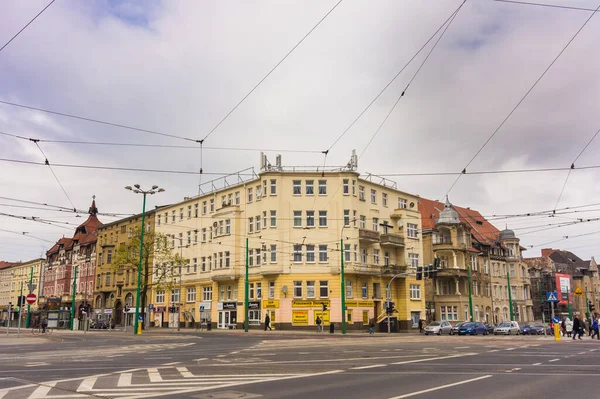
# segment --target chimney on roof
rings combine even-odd
[[[555,250],[551,248],[545,248],[541,250],[541,253],[542,257],[549,257]]]

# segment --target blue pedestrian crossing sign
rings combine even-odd
[[[550,302],[559,302],[557,292],[547,292],[547,301]]]
[[[555,324],[560,322],[560,319],[559,318],[555,316],[555,317],[552,318],[552,322],[555,323]]]

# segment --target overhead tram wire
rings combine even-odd
[[[0,131],[0,135],[3,135],[23,140],[32,141],[36,140],[41,143],[73,144],[76,145],[90,145],[113,146],[138,147],[161,148],[172,148],[198,150],[198,147],[186,145],[151,144],[143,143],[131,143],[109,142],[98,142],[69,140],[55,140],[35,138],[31,138],[5,132]],[[267,151],[272,152],[307,153],[323,153],[319,150],[283,149],[275,148],[257,148],[235,147],[225,147],[203,146],[203,150],[232,151],[265,152]]]
[[[5,232],[15,234],[26,237],[32,238],[50,243],[54,244],[54,241],[47,240],[45,239],[30,235],[29,234],[28,232],[18,232],[2,229],[0,229],[0,232]]]
[[[575,167],[575,164],[588,147],[600,132],[599,128],[594,135],[592,137],[587,143],[577,156],[572,163],[570,168],[568,172],[561,190],[555,205],[555,211],[561,199],[572,171]]]
[[[594,231],[596,232],[585,233],[572,236],[563,236],[563,238],[537,245],[529,246],[529,248],[535,248],[544,246],[558,242],[559,242],[570,239],[575,238],[592,235],[599,234],[600,234],[600,231]]]
[[[521,98],[508,114],[483,144],[469,161],[457,177],[444,196],[448,196],[449,194],[461,178],[463,174],[466,174],[467,169],[476,158],[492,139],[504,125],[543,78],[565,51],[593,17],[600,8],[600,4],[595,10],[585,21],[552,61],[549,65]]]
[[[0,48],[0,52],[3,50],[18,36],[43,13],[57,0],[52,0],[33,18],[20,30],[10,39]]]
[[[339,142],[356,123],[370,108],[387,89],[424,49],[437,35],[455,15],[464,4],[464,0],[459,7],[452,12],[452,13],[439,27],[419,49],[409,60],[393,77],[383,88],[349,125],[333,142],[326,151],[322,151],[326,156],[332,148]]]
[[[17,202],[30,204],[33,205],[39,205],[44,206],[50,208],[57,208],[55,209],[35,208],[38,209],[50,211],[60,211],[72,213],[87,213],[86,211],[80,210],[74,210],[67,207],[38,202],[9,197],[1,196],[0,195],[0,199]],[[122,213],[106,213],[98,212],[97,215],[118,217],[122,216],[125,217],[134,216],[134,214]],[[24,208],[26,207],[20,206]],[[30,208],[34,209],[33,207]]]
[[[456,17],[467,0],[464,0],[457,10],[455,12],[430,50],[416,71],[413,75],[404,89],[396,101],[392,106],[389,111],[376,130],[370,139],[361,153],[358,157],[358,160],[360,160],[372,142],[385,124],[388,119],[393,112],[400,101],[402,99],[412,83],[415,79],[433,52]]]
[[[527,2],[523,1],[509,0],[491,0],[495,2],[506,3],[521,5],[537,6],[544,7],[573,10],[598,12],[598,10],[596,9],[578,7],[561,5],[557,5],[542,3]]]
[[[34,143],[39,150],[41,152],[45,159],[45,163],[49,168],[55,179],[72,207],[72,209],[76,211],[76,208],[65,189],[49,162],[48,158],[44,152],[36,141],[34,141]]]
[[[205,136],[200,142],[204,142],[221,124],[227,120],[230,115],[259,87],[296,49],[296,48],[300,46],[311,33],[341,4],[343,0],[339,0],[295,45],[285,54],[283,58],[276,63],[274,67],[270,69],[264,77],[244,96]]]

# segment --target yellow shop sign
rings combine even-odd
[[[293,300],[292,303],[292,307],[301,308],[305,308],[309,307],[312,308],[316,307],[321,308],[323,303],[324,305],[328,307],[330,306],[330,301],[328,300]]]
[[[305,311],[292,311],[292,325],[308,325],[308,311],[304,310]]]
[[[317,325],[316,321],[317,317],[321,318],[323,326],[324,325],[329,325],[330,323],[330,312],[329,310],[322,312],[324,311],[319,311],[315,310],[314,312],[313,310],[314,320],[314,324]]]
[[[346,301],[346,307],[373,307],[374,305],[373,301],[366,301],[348,300],[350,301]]]
[[[273,299],[271,300],[263,300],[262,302],[264,310],[265,309],[278,309],[279,307],[279,300],[275,300]]]

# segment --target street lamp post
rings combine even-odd
[[[391,284],[396,277],[406,276],[410,274],[408,273],[398,273],[391,278],[387,285],[386,291],[387,303],[391,302]],[[390,319],[390,314],[388,311],[387,316],[387,322],[388,334],[392,333],[391,332]]]
[[[513,321],[514,319],[514,309],[512,298],[512,289],[510,281],[510,272],[507,272],[508,293],[509,300],[509,304],[510,320]]]
[[[182,294],[182,277],[183,257],[183,237],[179,239],[180,241],[180,256],[179,277],[179,293],[178,314],[177,331],[180,331],[181,315],[181,306],[183,302]],[[186,248],[188,247],[186,244]]]
[[[134,330],[134,335],[138,334],[138,330],[140,325],[138,320],[140,311],[141,280],[143,257],[143,244],[145,229],[145,212],[146,198],[147,194],[152,195],[156,193],[164,192],[165,190],[155,185],[154,184],[150,190],[142,190],[139,184],[135,184],[133,189],[131,186],[126,186],[125,189],[132,191],[137,194],[143,194],[142,224],[141,230],[140,243],[140,249],[138,269],[138,274],[136,296],[135,327]]]

